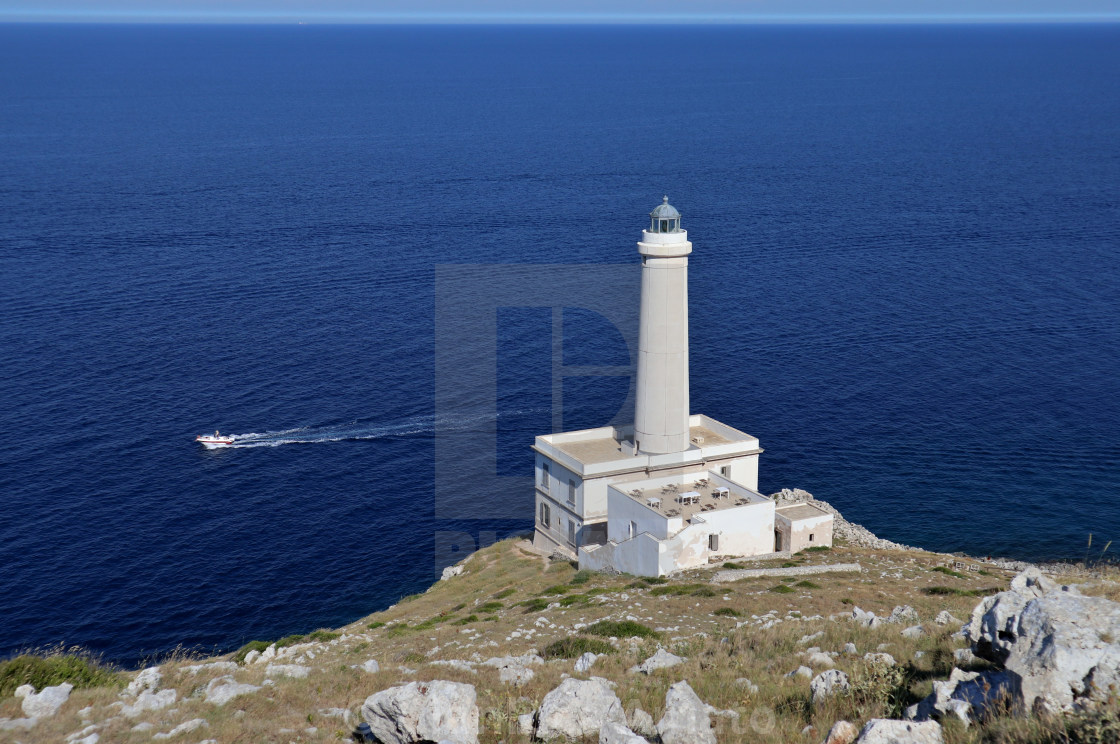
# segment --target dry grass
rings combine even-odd
[[[534,667],[535,678],[520,689],[499,682],[497,669],[476,665],[473,672],[433,663],[442,660],[474,660],[536,652],[566,638],[606,640],[618,650],[598,660],[591,673],[617,682],[616,692],[628,710],[638,706],[659,719],[668,685],[685,678],[704,702],[738,713],[738,718],[714,718],[719,742],[818,742],[837,717],[861,722],[870,717],[897,714],[900,707],[929,693],[933,679],[945,678],[950,672],[955,628],[940,628],[931,621],[943,608],[965,621],[978,599],[958,594],[930,595],[922,589],[948,585],[966,592],[1007,585],[1008,575],[947,574],[933,569],[946,561],[934,554],[877,552],[841,547],[795,558],[797,565],[860,562],[864,572],[813,575],[808,583],[799,577],[780,582],[790,593],[771,592],[775,579],[751,579],[723,585],[710,584],[711,571],[700,571],[663,583],[577,572],[569,563],[551,563],[507,540],[484,549],[469,559],[462,575],[339,630],[337,639],[320,634],[315,658],[299,661],[314,668],[308,679],[278,679],[271,685],[219,707],[206,703],[197,692],[226,671],[186,672],[182,660],[165,665],[165,686],[175,687],[181,699],[171,710],[148,713],[133,720],[116,719],[101,727],[102,741],[150,741],[150,735],[192,718],[205,718],[210,725],[193,739],[213,738],[223,743],[340,741],[348,738],[364,698],[376,691],[412,681],[442,679],[474,684],[482,717],[482,744],[527,742],[516,727],[517,714],[530,712],[573,670],[571,659],[559,658]],[[859,657],[837,656],[836,665],[851,675],[857,692],[813,709],[807,679],[784,676],[803,663],[807,645],[838,652],[850,641],[858,647]],[[23,743],[58,741],[83,727],[79,709],[92,706],[88,720],[102,722],[112,717],[116,691],[79,689],[57,717],[18,737]],[[947,744],[1046,742],[1038,722],[1003,721],[980,727],[946,729]],[[931,634],[915,639],[902,638],[896,624],[872,630],[828,615],[850,612],[854,605],[885,617],[898,604],[912,605]],[[621,639],[586,634],[587,626],[601,621],[641,623],[660,637]],[[626,672],[654,652],[659,643],[687,659],[683,665],[646,676]],[[883,649],[901,664],[894,672],[867,666],[861,654]],[[265,681],[263,665],[251,665],[235,671],[236,680],[260,685]],[[18,700],[0,699],[0,716],[19,717]],[[352,667],[375,658],[382,670],[372,675]],[[333,707],[351,711],[350,721],[319,712]],[[146,720],[156,726],[150,733],[132,733],[131,727]],[[735,680],[748,677],[759,689],[753,694]],[[542,599],[544,607],[529,612],[523,603]],[[824,635],[803,644],[800,638],[818,632]],[[808,725],[816,730],[807,737],[800,732]],[[1106,581],[1101,591],[1116,591]]]

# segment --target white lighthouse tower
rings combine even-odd
[[[650,454],[662,454],[682,452],[690,448],[690,437],[687,268],[692,246],[685,231],[680,228],[680,213],[665,198],[650,214],[650,226],[637,246],[642,258],[639,345],[637,370],[634,445],[638,451]]]

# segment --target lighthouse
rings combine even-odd
[[[692,246],[685,231],[680,228],[681,215],[665,198],[650,214],[650,227],[642,232],[642,239],[637,245],[642,260],[639,335],[636,389],[634,447],[641,453],[664,454],[682,452],[690,448],[689,399],[688,309],[687,269]]]
[[[730,559],[831,544],[833,515],[807,503],[779,507],[758,491],[759,439],[709,416],[689,412],[688,262],[693,247],[681,225],[681,215],[666,198],[649,213],[649,223],[637,245],[641,274],[634,424],[545,434],[534,438],[534,544],[538,550],[577,560],[581,569],[606,570],[644,576],[661,576]]]

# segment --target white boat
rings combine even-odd
[[[214,435],[198,435],[195,440],[208,449],[213,449],[232,445],[234,440],[233,435],[220,435],[220,432],[216,430]]]

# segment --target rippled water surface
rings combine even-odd
[[[465,309],[509,290],[510,304],[495,314],[497,354],[471,334],[435,343],[437,264],[526,264],[526,282],[555,264],[633,264],[644,215],[668,192],[695,244],[690,270],[693,407],[761,437],[761,488],[805,487],[887,538],[940,550],[1034,558],[1083,557],[1088,534],[1120,539],[1120,206],[1120,27],[564,28],[0,27],[0,556],[0,653],[57,642],[79,643],[126,662],[182,644],[211,649],[347,622],[424,587],[438,567],[467,548],[531,526],[530,438],[552,427],[552,315],[485,272],[455,300]],[[436,430],[476,435],[497,457],[475,465],[508,478],[509,488],[465,486],[435,498]],[[616,417],[628,391],[626,377],[572,377],[563,382],[563,426],[594,426]],[[563,352],[575,365],[627,364],[621,334],[575,306],[562,312]],[[467,398],[452,411],[435,406],[436,354],[492,376],[496,411]],[[205,451],[191,440],[216,427],[257,445]],[[606,268],[588,273],[588,288],[624,299],[632,289]]]

